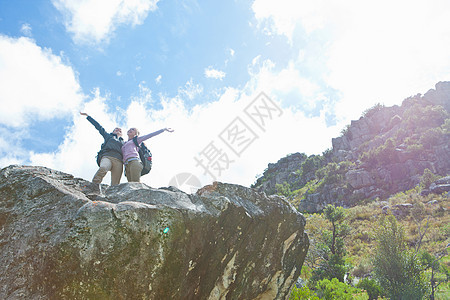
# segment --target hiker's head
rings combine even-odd
[[[122,137],[122,129],[117,127],[117,128],[114,129],[112,133],[118,136],[118,137]]]
[[[139,136],[139,131],[135,128],[130,128],[127,132],[128,138],[131,139],[135,136]]]

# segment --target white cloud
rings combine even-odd
[[[190,100],[193,100],[196,96],[200,95],[203,91],[203,87],[199,84],[194,83],[193,79],[191,78],[190,80],[186,82],[185,86],[183,87],[178,88],[178,94],[182,96],[182,97],[186,97]]]
[[[302,152],[317,155],[331,146],[331,138],[337,136],[350,117],[358,118],[361,112],[376,102],[384,102],[389,105],[399,102],[408,95],[426,91],[440,80],[448,80],[450,63],[447,59],[450,35],[448,10],[444,1],[431,1],[421,5],[413,1],[396,3],[382,1],[366,6],[356,1],[344,1],[337,6],[327,1],[283,1],[279,2],[256,0],[253,7],[261,26],[267,33],[285,35],[294,46],[297,41],[296,33],[307,32],[307,45],[282,68],[275,63],[260,56],[255,57],[249,67],[250,80],[242,90],[228,88],[212,102],[195,106],[189,110],[185,105],[186,101],[194,99],[203,93],[203,87],[192,79],[179,89],[177,97],[156,99],[144,82],[139,85],[140,93],[130,98],[130,103],[123,112],[112,113],[106,108],[107,99],[96,94],[86,105],[84,109],[95,118],[108,130],[118,125],[125,129],[136,127],[144,134],[166,127],[174,127],[175,133],[164,133],[147,141],[154,155],[154,170],[141,180],[154,187],[167,186],[171,178],[180,173],[190,172],[199,178],[203,185],[213,181],[193,159],[212,142],[233,161],[217,180],[248,185],[253,182],[255,175],[262,172],[269,162],[274,162],[289,153]],[[90,180],[96,170],[95,156],[103,139],[84,118],[74,115],[73,127],[68,130],[65,140],[55,153],[32,154],[32,162],[68,172]],[[260,92],[264,92],[279,105],[283,101],[283,115],[268,122],[265,132],[255,127],[242,111]],[[259,136],[239,157],[233,154],[218,136],[236,117],[241,117]],[[298,95],[306,109],[313,109],[318,102],[326,103],[313,117],[305,116],[305,112],[284,104],[286,94]],[[328,103],[322,84],[329,85],[342,96],[336,108]],[[335,110],[339,119],[335,126],[326,126],[325,115]],[[304,68],[317,69],[317,79],[304,72]],[[162,108],[155,108],[151,104],[160,99]],[[11,157],[9,161],[20,160],[21,156]],[[8,136],[0,133],[1,138],[7,140]],[[4,61],[0,59],[0,65],[2,69]]]
[[[143,135],[167,127],[175,128],[175,133],[164,133],[147,141],[154,158],[154,166],[150,175],[142,177],[142,181],[154,187],[167,186],[173,177],[181,173],[190,173],[200,179],[202,185],[210,184],[213,180],[197,162],[194,158],[201,158],[201,153],[212,142],[224,154],[228,156],[231,162],[220,174],[215,171],[216,180],[247,185],[253,183],[257,174],[261,174],[269,162],[274,162],[290,153],[297,152],[304,152],[308,154],[319,154],[331,146],[331,138],[337,136],[342,126],[327,127],[324,116],[326,110],[321,111],[316,117],[306,117],[302,111],[284,107],[282,116],[268,121],[265,131],[256,126],[243,111],[260,92],[264,92],[280,106],[280,92],[294,91],[306,99],[311,99],[311,105],[323,97],[319,87],[302,76],[292,62],[287,68],[276,71],[275,64],[270,61],[262,61],[258,56],[249,68],[251,79],[242,90],[228,88],[212,102],[194,106],[191,110],[186,107],[186,100],[192,100],[203,92],[203,88],[191,79],[184,86],[179,88],[177,96],[172,98],[160,96],[161,108],[155,108],[152,93],[144,82],[140,82],[138,95],[131,97],[128,107],[121,112],[109,113],[106,105],[107,99],[96,94],[93,100],[89,101],[84,109],[108,130],[120,125],[125,133],[128,128],[137,127]],[[32,154],[31,159],[33,164],[39,164],[67,172],[91,181],[96,169],[95,156],[103,139],[85,119],[75,115],[73,127],[69,129],[64,141],[55,153]],[[238,157],[219,136],[236,117],[241,118],[258,136]],[[109,184],[109,175],[103,182]],[[121,181],[127,182],[124,176]]]
[[[413,2],[390,2],[365,6],[357,5],[359,14],[352,14],[346,27],[346,33],[338,36],[329,49],[329,56],[328,65],[330,72],[327,80],[330,84],[343,92],[343,100],[337,107],[337,114],[342,115],[350,113],[355,115],[379,102],[388,105],[399,104],[404,98],[417,93],[424,93],[439,81],[450,80],[450,62],[447,58],[450,50],[450,3],[441,1]]]
[[[303,76],[300,70],[295,65],[293,61],[290,61],[286,67],[278,71],[275,71],[275,65],[272,61],[268,60],[261,62],[259,56],[253,60],[252,64],[249,68],[249,73],[253,75],[248,84],[256,90],[258,88],[271,95],[280,98],[276,100],[283,101],[286,105],[295,106],[294,103],[289,103],[288,99],[282,97],[291,94],[298,95],[297,103],[302,102],[304,107],[312,110],[317,102],[324,100],[324,96],[320,87],[311,80]]]
[[[268,0],[256,0],[252,7],[259,26],[269,35],[285,35],[292,46],[298,41],[306,41],[297,60],[293,60],[298,70],[315,67],[321,71],[320,80],[340,93],[340,100],[336,107],[336,115],[342,120],[358,118],[364,110],[379,102],[387,105],[400,104],[403,99],[413,94],[425,92],[439,81],[450,80],[450,62],[447,58],[450,50],[450,3],[444,0],[420,1],[390,1],[384,0],[373,2],[351,0],[338,2],[322,0],[313,1],[284,0],[275,2]],[[305,57],[310,65],[303,64]]]
[[[162,84],[161,83],[162,77],[162,75],[158,75],[155,79],[155,83],[158,85]]]
[[[241,90],[228,88],[212,102],[194,106],[189,110],[184,103],[193,95],[185,91],[186,87],[182,88],[177,96],[170,99],[160,95],[161,109],[151,105],[154,101],[150,90],[140,87],[141,92],[138,96],[132,97],[129,105],[123,112],[109,113],[106,106],[107,100],[96,94],[93,100],[87,102],[84,110],[97,120],[108,130],[120,125],[125,133],[128,128],[137,127],[142,135],[167,127],[175,128],[175,133],[165,132],[158,136],[149,139],[146,143],[153,153],[154,165],[150,174],[143,177],[141,181],[155,187],[167,186],[173,177],[181,173],[190,173],[200,179],[202,186],[214,181],[196,161],[195,157],[201,159],[201,153],[211,142],[233,162],[219,174],[215,170],[216,180],[247,185],[253,183],[257,174],[261,174],[269,162],[274,162],[287,154],[300,151],[309,154],[320,153],[331,146],[331,137],[335,137],[340,128],[326,126],[323,115],[308,119],[301,111],[284,108],[281,117],[275,116],[267,121],[265,131],[261,130],[243,111],[251,103],[260,92],[264,92],[279,105],[278,99],[274,96],[278,84],[291,72],[297,79],[291,84],[295,85],[303,81],[292,69],[278,73],[270,69],[272,65],[262,65],[259,72],[252,75],[252,80]],[[86,179],[90,181],[96,170],[95,156],[102,141],[101,137],[85,119],[75,115],[73,127],[68,132],[63,143],[55,153],[39,154],[32,154],[32,164],[40,164],[64,171]],[[237,116],[258,135],[255,141],[237,157],[219,136]],[[304,93],[316,94],[314,86],[306,86]],[[186,84],[192,88],[196,86],[191,80]],[[109,176],[103,182],[109,184]],[[120,182],[127,182],[124,176]]]
[[[231,48],[229,48],[227,49],[229,57],[229,58],[226,59],[224,63],[225,65],[226,66],[227,66],[229,62],[233,60],[235,55],[235,50]]]
[[[22,128],[5,128],[0,125],[0,168],[13,164],[24,164],[24,158],[27,157],[27,151],[22,147],[20,139],[17,137],[22,137],[28,134],[26,130]]]
[[[53,4],[64,15],[66,29],[73,34],[74,41],[80,43],[97,44],[103,42],[108,42],[111,35],[120,24],[130,24],[134,26],[142,23],[147,16],[149,11],[153,11],[157,9],[157,4],[159,0],[136,0],[132,1],[122,0],[82,0],[78,1],[64,0],[52,0]]]
[[[32,33],[32,29],[30,24],[26,23],[24,23],[23,25],[22,23],[21,30],[20,28],[21,33],[25,35],[26,36],[31,37]]]
[[[209,67],[205,68],[204,73],[206,78],[220,79],[221,81],[226,75],[226,73],[222,71],[214,69],[212,66],[207,66]]]
[[[96,155],[103,141],[103,137],[98,132],[93,125],[77,112],[72,113],[73,125],[67,131],[63,142],[54,153],[38,153],[30,152],[30,161],[32,165],[40,165],[69,173],[87,180],[91,180],[98,168],[96,162]],[[93,99],[86,103],[80,110],[86,112],[102,125],[106,131],[111,132],[116,126],[122,126],[118,120],[122,118],[119,114],[107,112],[109,110],[106,104],[107,98],[100,96],[100,92],[96,90]],[[102,183],[110,184],[110,177],[109,173]]]
[[[333,11],[332,7],[333,5],[332,1],[320,0],[315,1],[289,0],[281,0],[277,1],[265,0],[255,0],[252,6],[255,16],[258,21],[258,26],[262,28],[269,35],[275,34],[284,35],[292,42],[295,30],[298,25],[301,25],[307,34],[309,34],[318,29],[323,27],[329,12]]]
[[[261,57],[261,55],[257,55],[259,56],[254,57],[252,61],[252,66],[254,66],[258,64],[259,64]]]
[[[39,47],[33,40],[23,37],[17,39],[0,35],[0,81],[2,85],[0,92],[0,124],[15,127],[25,127],[36,120],[48,120],[56,118],[62,118],[68,115],[78,107],[83,100],[83,96],[74,69],[62,62],[61,57],[55,55],[48,49]]]

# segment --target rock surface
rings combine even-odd
[[[255,184],[259,185],[258,190],[260,191],[264,191],[270,194],[274,194],[276,191],[276,185],[281,184],[285,182],[291,185],[295,183],[298,179],[295,173],[295,171],[299,170],[307,157],[305,154],[299,153],[294,153],[282,158],[276,163],[269,163],[266,171],[265,172],[265,176],[260,178],[261,180]]]
[[[107,189],[104,196],[91,201],[87,196],[89,182],[61,172],[42,167],[10,166],[0,170],[0,261],[2,265],[0,279],[0,299],[286,299],[300,272],[309,244],[307,236],[304,232],[305,218],[282,198],[263,194],[241,186],[219,183],[204,187],[192,196],[171,187],[155,189],[140,183],[125,183]]]
[[[362,200],[387,199],[390,195],[410,189],[420,184],[421,177],[426,169],[439,176],[448,176],[450,172],[450,82],[439,82],[423,96],[419,94],[405,99],[400,106],[385,107],[379,104],[366,111],[358,120],[353,120],[340,136],[332,139],[332,149],[326,150],[318,164],[309,169],[308,177],[304,174],[305,164],[312,158],[299,153],[294,156],[299,158],[288,169],[285,162],[294,160],[288,156],[279,160],[276,164],[270,164],[263,176],[257,179],[254,187],[269,194],[277,193],[276,186],[280,184],[289,183],[291,197],[296,197],[296,190],[300,195],[294,202],[300,201],[299,210],[312,213],[321,211],[328,203],[350,208]],[[336,176],[330,181],[315,172],[331,163],[337,164],[331,172]],[[442,193],[450,191],[450,183],[443,183],[432,187],[424,193]],[[306,192],[302,190],[306,186]],[[283,191],[285,195],[290,195]]]
[[[431,193],[436,194],[440,194],[447,193],[448,196],[450,193],[450,176],[446,176],[437,180],[430,185],[429,189],[423,190],[422,193],[423,195],[427,195]]]

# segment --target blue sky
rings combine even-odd
[[[290,153],[319,154],[331,146],[331,138],[338,136],[344,126],[375,104],[396,105],[408,96],[424,93],[440,81],[450,80],[450,4],[446,1],[348,1],[252,0],[219,1],[95,0],[72,1],[66,0],[0,0],[0,167],[15,164],[45,165],[90,180],[96,169],[95,156],[102,141],[100,134],[77,112],[86,111],[108,129],[138,127],[143,134],[165,127],[174,127],[174,134],[165,133],[148,141],[155,157],[155,169],[142,181],[156,187],[168,185],[178,174],[191,173],[204,185],[216,180],[249,185],[271,163]],[[259,103],[271,104],[273,115],[267,114],[263,127],[247,113]],[[237,139],[231,140],[232,128],[245,133]],[[214,150],[216,160],[207,161],[207,153]],[[208,164],[207,168],[201,167],[200,160]]]

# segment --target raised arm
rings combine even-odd
[[[173,132],[175,131],[171,128],[165,128],[143,136],[139,136],[138,135],[137,140],[139,144],[144,141],[150,138],[160,134],[164,132],[164,131]]]
[[[106,131],[99,123],[86,113],[82,112],[80,112],[80,115],[86,116],[88,121],[95,127],[104,138],[105,139],[106,139],[110,136],[109,135]]]

